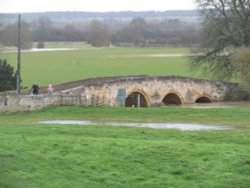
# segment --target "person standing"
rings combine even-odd
[[[52,85],[50,84],[49,83],[47,90],[48,94],[52,94],[54,89]]]
[[[39,89],[40,89],[37,83],[34,83],[32,86],[32,94],[34,95],[38,95]]]

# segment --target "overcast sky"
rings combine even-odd
[[[100,12],[115,11],[125,11],[130,10],[134,11],[157,10],[155,11],[176,10],[191,10],[195,8],[194,4],[194,0],[0,0],[0,12],[3,13],[10,13],[8,12],[14,13],[33,12],[56,11],[96,11]]]

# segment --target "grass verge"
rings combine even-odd
[[[191,109],[161,108],[143,109],[99,107],[81,107],[63,106],[61,107],[50,107],[41,111],[4,114],[0,114],[0,187],[134,187],[249,187],[250,181],[250,162],[249,158],[250,150],[250,139],[249,120],[250,108],[210,109]],[[34,122],[48,119],[73,119],[110,121],[189,122],[197,122],[209,124],[234,125],[237,129],[228,131],[181,131],[166,129],[162,130],[143,128],[99,126],[63,125],[39,125]]]

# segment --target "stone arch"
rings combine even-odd
[[[149,107],[149,101],[147,96],[145,92],[141,90],[136,89],[134,90],[128,94],[125,100],[125,107],[138,107],[138,95],[140,95],[140,99],[139,104],[140,102],[140,107]]]
[[[210,96],[206,95],[202,95],[198,97],[195,101],[195,103],[209,103],[213,102],[213,100]]]
[[[165,105],[179,105],[183,104],[183,100],[180,94],[176,92],[171,92],[167,93],[164,97],[162,101]]]

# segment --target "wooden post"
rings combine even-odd
[[[18,49],[17,64],[17,77],[16,90],[16,94],[19,95],[20,95],[20,90],[21,74],[21,16],[19,13],[18,18]]]

